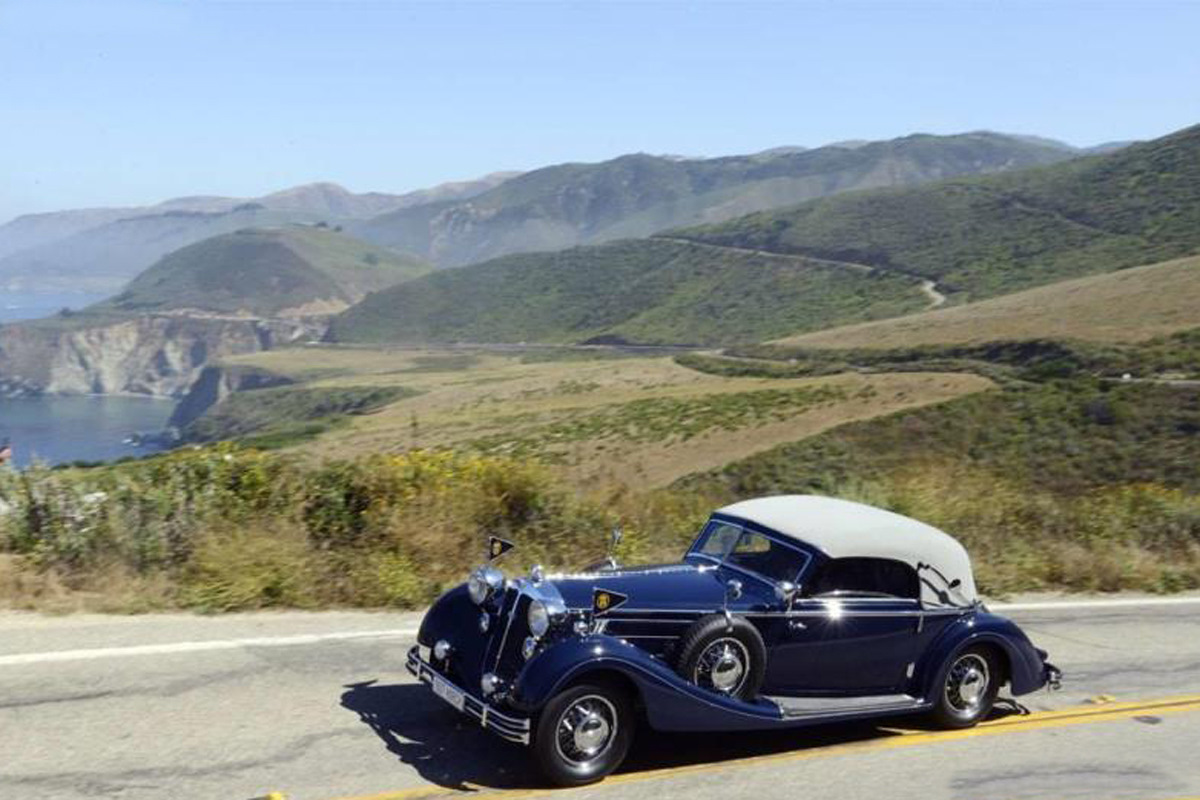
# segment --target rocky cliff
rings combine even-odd
[[[264,370],[251,367],[218,365],[212,365],[203,368],[175,408],[167,427],[181,430],[234,392],[275,387],[292,383],[290,379]]]
[[[293,319],[289,320],[171,315],[163,314],[127,318],[57,319],[0,326],[0,394],[25,395],[44,393],[73,394],[137,394],[179,398],[187,392],[208,362],[227,356],[256,352],[292,342],[322,337],[326,322],[318,319]]]

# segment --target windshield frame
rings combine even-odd
[[[777,579],[728,561],[729,554],[736,545],[736,541],[718,558],[708,553],[700,552],[698,548],[704,539],[711,524],[719,523],[761,536],[797,554],[803,560],[790,582],[795,584],[798,588],[802,586],[800,579],[808,570],[814,559],[814,553],[801,544],[779,534],[775,531],[750,521],[714,513],[704,523],[686,551],[683,559],[697,557],[714,563],[718,566],[733,570],[757,579],[775,587],[790,579]]]

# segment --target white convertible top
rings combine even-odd
[[[976,591],[968,553],[957,540],[932,526],[902,515],[856,502],[811,495],[782,495],[741,501],[718,509],[718,513],[757,523],[813,547],[834,558],[861,557],[886,558],[908,563],[916,569],[921,580],[922,601],[928,605],[969,605],[977,600]],[[949,587],[954,580],[959,582],[954,588]]]

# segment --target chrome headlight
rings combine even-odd
[[[499,570],[489,566],[484,566],[475,570],[468,580],[468,591],[472,602],[478,605],[482,605],[494,596],[504,586],[504,576]]]
[[[532,636],[537,639],[544,637],[551,627],[565,618],[565,608],[552,601],[549,602],[535,599],[530,603],[527,614],[527,622]]]
[[[544,636],[550,627],[550,616],[549,611],[545,603],[539,600],[535,600],[530,603],[527,615],[528,625],[532,636],[539,639]]]

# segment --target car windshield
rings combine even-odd
[[[795,581],[807,562],[808,556],[803,552],[733,523],[719,520],[710,520],[690,552],[702,555],[722,563],[755,573],[775,582]]]

